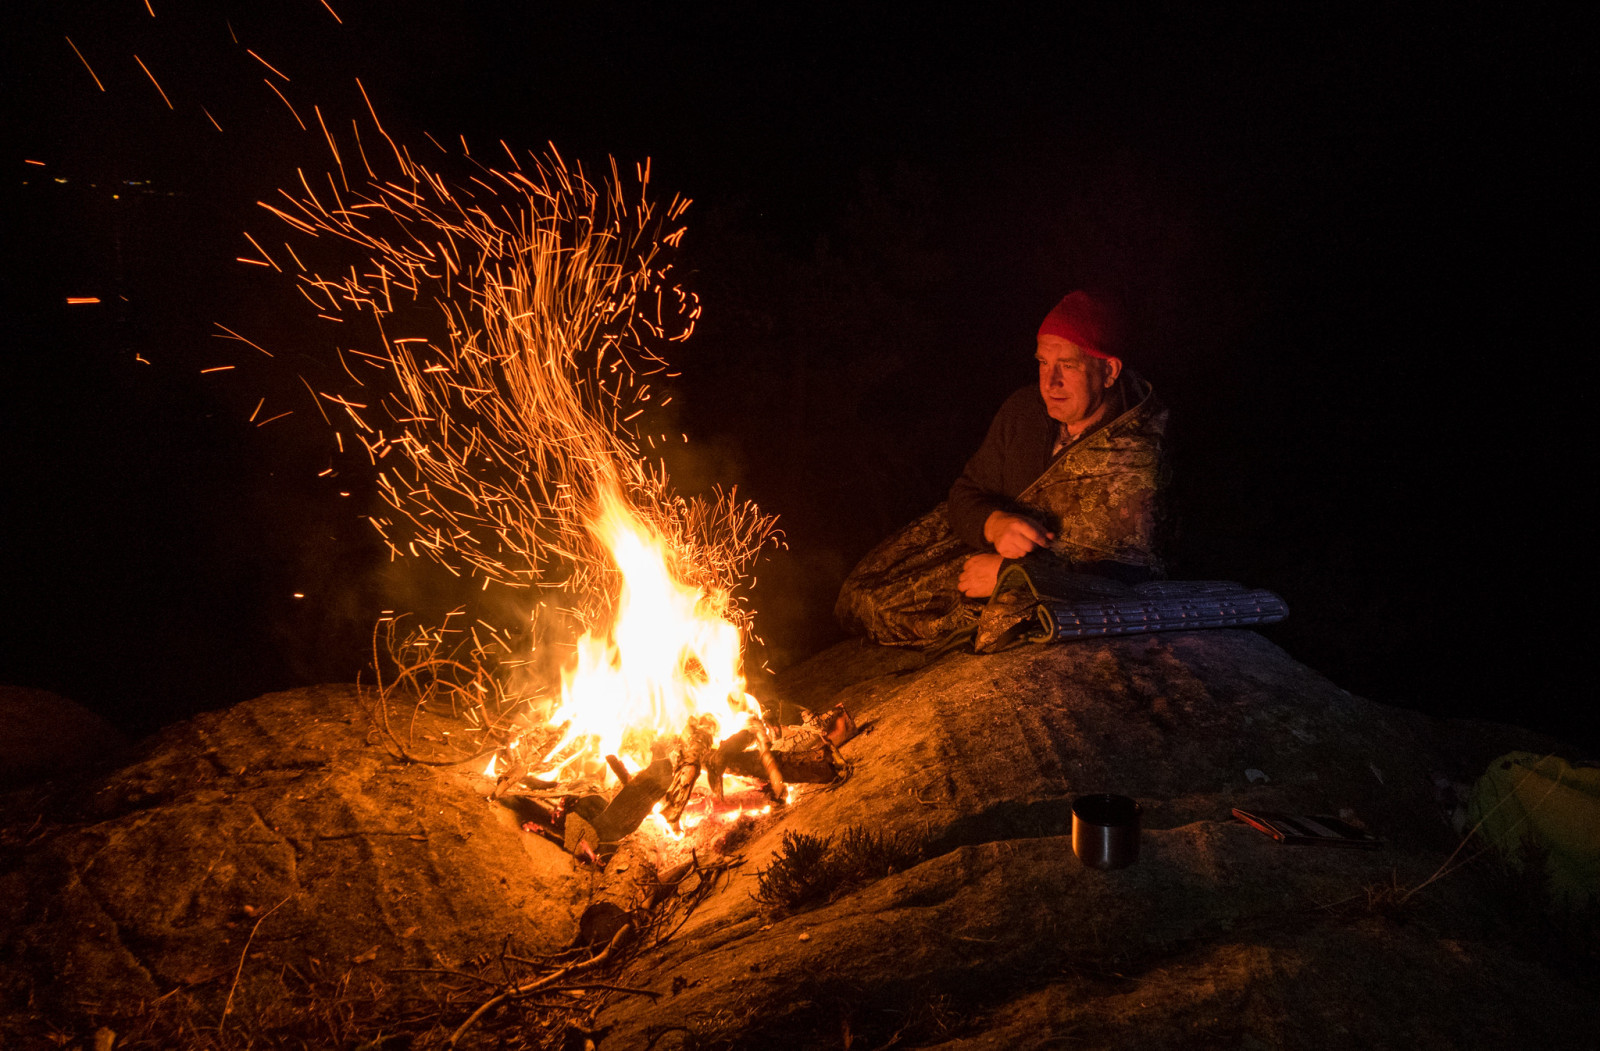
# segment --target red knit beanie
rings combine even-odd
[[[1038,330],[1038,336],[1052,335],[1067,339],[1083,348],[1086,353],[1096,357],[1109,358],[1119,356],[1121,329],[1120,321],[1115,312],[1105,300],[1093,297],[1080,289],[1064,297],[1048,314]]]

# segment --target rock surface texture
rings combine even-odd
[[[1514,728],[1427,718],[1352,697],[1250,631],[1218,631],[1028,647],[990,656],[952,654],[924,667],[919,656],[851,641],[781,676],[784,699],[819,710],[844,701],[863,731],[842,749],[854,768],[844,784],[812,789],[744,831],[743,864],[730,869],[668,938],[660,932],[605,971],[604,983],[653,995],[599,992],[597,1023],[583,1034],[478,1028],[463,1046],[551,1046],[590,1039],[603,1051],[661,1048],[1594,1047],[1600,990],[1594,956],[1541,928],[1538,910],[1517,909],[1487,860],[1449,869],[1458,840],[1435,796],[1440,780],[1467,780],[1501,751],[1560,747]],[[179,990],[212,1013],[211,1028],[187,1030],[197,1047],[255,1028],[265,1046],[302,1046],[264,1023],[277,1003],[338,982],[357,1009],[410,982],[419,998],[434,978],[512,940],[525,952],[552,952],[571,943],[585,904],[609,898],[630,905],[624,872],[664,867],[710,839],[631,843],[602,876],[502,817],[474,768],[399,764],[373,737],[353,687],[325,687],[272,695],[168,729],[121,772],[96,783],[9,796],[0,889],[0,963],[6,1000],[0,1040],[76,1039]],[[799,834],[838,841],[852,827],[917,845],[920,860],[784,910],[763,903],[763,877]],[[1140,860],[1116,872],[1084,869],[1070,849],[1070,799],[1091,791],[1130,794],[1145,808]],[[1230,818],[1231,807],[1347,816],[1385,841],[1375,852],[1281,845]],[[459,1012],[409,1046],[436,1046],[461,1018]],[[442,739],[444,724],[425,721],[410,739]],[[377,1005],[366,1026],[376,1037],[386,1021]]]

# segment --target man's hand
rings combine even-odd
[[[964,561],[958,584],[959,590],[965,595],[972,598],[987,598],[993,593],[1003,560],[999,554],[983,553],[970,556]]]
[[[1001,511],[993,511],[984,523],[984,537],[1003,558],[1021,558],[1035,548],[1047,545],[1055,537],[1037,522],[1029,518]]]

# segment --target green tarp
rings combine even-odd
[[[1550,888],[1555,898],[1600,901],[1600,766],[1574,765],[1559,757],[1514,751],[1494,760],[1473,789],[1467,816],[1482,837],[1497,848],[1515,867],[1522,866],[1525,842],[1535,855],[1546,854]]]

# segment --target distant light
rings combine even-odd
[[[66,305],[86,305],[99,304],[101,301],[99,297],[66,297]]]
[[[295,592],[292,597],[296,599],[302,599],[305,597],[304,593]]]
[[[23,163],[36,166],[46,166],[46,162],[30,159],[25,159]]]
[[[54,181],[59,184],[66,184],[70,181],[66,178],[62,177],[55,177]]]

